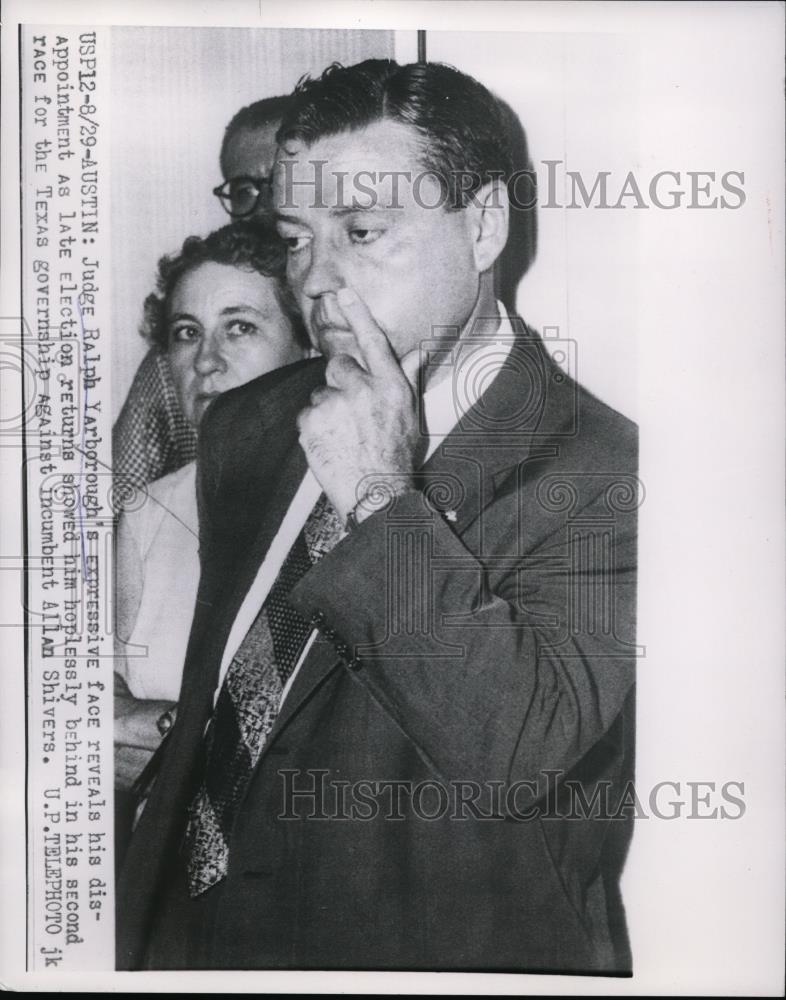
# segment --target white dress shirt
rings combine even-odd
[[[504,365],[513,344],[514,332],[502,304],[497,303],[501,321],[495,334],[459,339],[438,353],[437,364],[446,371],[434,375],[423,396],[423,410],[428,436],[427,460],[491,383]],[[214,700],[217,698],[229,665],[264,603],[289,551],[306,522],[322,491],[321,485],[308,468],[277,533],[238,612],[227,640],[223,655]],[[284,700],[318,632],[313,629],[298,661],[283,690],[280,705]],[[430,368],[435,369],[436,365],[429,359]]]

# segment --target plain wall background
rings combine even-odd
[[[539,209],[539,255],[519,288],[518,311],[535,325],[558,324],[578,345],[578,377],[589,389],[640,422],[641,478],[648,494],[640,512],[638,641],[647,648],[638,665],[637,790],[649,814],[648,794],[660,781],[680,784],[659,794],[662,810],[670,800],[682,800],[682,818],[638,820],[622,885],[632,943],[635,977],[631,984],[580,984],[579,992],[752,993],[767,991],[782,973],[783,939],[783,308],[783,11],[766,4],[687,4],[525,5],[511,18],[508,4],[489,4],[471,32],[428,31],[428,54],[476,75],[512,105],[526,127],[532,159],[561,159],[591,179],[602,169],[622,180],[630,170],[645,183],[660,170],[688,171],[744,171],[746,202],[739,210]],[[725,781],[743,781],[746,812],[740,820],[691,819],[691,782],[714,782],[712,803],[697,810],[709,815]],[[506,33],[485,30],[495,16],[509,21]],[[569,22],[575,33],[552,33]]]
[[[637,41],[631,36],[604,34],[428,31],[427,58],[450,63],[479,79],[512,108],[522,122],[539,185],[537,256],[518,289],[517,311],[535,329],[559,328],[559,337],[575,341],[576,373],[583,385],[634,420],[637,414],[636,347],[638,331],[637,286],[638,211],[548,207],[546,159],[562,161],[556,169],[556,203],[560,206],[570,203],[570,190],[565,187],[565,170],[581,171],[589,190],[598,171],[611,171],[609,201],[635,161],[638,122]]]

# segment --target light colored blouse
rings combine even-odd
[[[198,525],[195,483],[195,462],[148,484],[146,497],[139,509],[124,512],[118,525],[116,592],[117,670],[134,696],[145,699],[178,700],[186,649],[192,620],[199,578]]]

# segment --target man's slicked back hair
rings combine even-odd
[[[439,63],[417,63],[402,65],[387,59],[371,59],[349,67],[334,63],[317,78],[304,77],[297,85],[277,136],[279,146],[292,139],[310,145],[323,138],[347,131],[358,130],[380,120],[388,120],[413,128],[421,138],[421,166],[441,179],[448,209],[463,208],[480,186],[496,179],[506,182],[512,172],[512,155],[507,120],[495,97],[478,81],[448,65]]]

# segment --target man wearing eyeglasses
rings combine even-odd
[[[227,125],[221,147],[220,162],[224,182],[212,191],[232,219],[268,218],[271,210],[271,174],[277,147],[275,136],[289,101],[289,97],[269,97],[256,102],[240,110]]]

